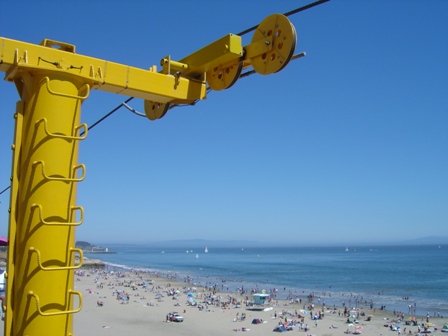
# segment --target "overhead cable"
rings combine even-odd
[[[297,13],[311,8],[329,1],[331,0],[320,0],[315,2],[298,8],[283,14],[285,16],[289,16]],[[257,29],[258,25],[256,25],[243,31],[237,34],[237,35],[241,36],[246,34],[256,29]]]
[[[134,97],[130,97],[109,112],[90,126],[87,128],[90,130],[112,115],[122,107],[124,107],[137,116],[146,117],[146,115],[139,112],[127,104],[134,99]],[[313,3],[300,7],[288,12],[283,14],[285,16],[289,16],[311,8],[329,1],[331,0],[320,0]],[[256,29],[259,26],[257,25],[240,32],[237,35],[241,36],[250,32]],[[195,105],[197,101],[196,101],[191,104],[179,105],[172,105],[168,108],[171,109],[177,107],[182,107]],[[244,78],[250,76],[256,72],[252,70],[245,73],[241,74],[240,78]],[[292,56],[291,60],[299,58],[305,56],[304,52]],[[10,185],[0,192],[0,196],[2,194],[10,188]],[[211,91],[211,89],[207,87],[207,93]],[[82,132],[81,135],[82,135],[86,132]]]

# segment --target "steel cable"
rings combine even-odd
[[[130,97],[109,112],[90,126],[88,130],[92,129],[117,111],[122,107],[125,107],[131,112],[138,116],[145,117],[147,116],[139,112],[134,109],[127,104],[134,99],[134,97]],[[283,14],[285,16],[289,16],[311,8],[329,1],[331,0],[320,0],[315,2],[295,9]],[[259,26],[257,25],[240,32],[236,35],[242,36],[256,29]],[[168,108],[170,110],[176,107],[182,107],[195,105],[197,101],[190,104],[180,105],[172,105]],[[256,72],[253,70],[245,73],[241,74],[240,78],[244,78],[250,76]],[[292,59],[304,56],[304,52],[297,55],[294,55]],[[0,192],[0,195],[7,191],[10,187],[10,185]],[[211,91],[208,87],[207,89],[207,93]],[[85,132],[82,132],[81,135],[82,136]]]

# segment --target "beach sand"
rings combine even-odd
[[[83,294],[83,306],[81,311],[74,315],[74,334],[83,336],[96,335],[121,336],[126,335],[151,335],[155,336],[178,335],[227,335],[245,333],[256,335],[270,335],[278,324],[293,320],[301,321],[301,318],[294,317],[295,311],[299,313],[307,303],[290,303],[286,301],[271,302],[272,311],[248,311],[244,303],[238,309],[231,305],[226,308],[213,305],[204,306],[201,310],[197,307],[187,305],[188,295],[184,288],[192,288],[190,284],[178,282],[172,279],[160,278],[153,274],[128,271],[121,273],[115,271],[113,274],[102,271],[85,269],[82,275],[76,276],[75,289]],[[304,315],[304,323],[310,328],[306,331],[296,327],[287,332],[306,335],[339,336],[347,335],[347,330],[352,334],[361,327],[362,335],[371,336],[399,335],[397,331],[393,331],[383,326],[394,321],[393,311],[362,309],[365,314],[357,319],[358,323],[347,323],[347,317],[338,314],[339,310],[343,313],[344,308],[333,308],[324,310],[324,317],[316,322],[312,320],[309,310]],[[230,296],[239,301],[244,301],[246,294],[242,295],[233,293],[217,292],[214,296],[221,297],[221,302],[226,302]],[[207,295],[213,295],[209,290],[197,286],[194,299],[202,302]],[[184,322],[166,322],[166,315],[174,310],[184,317]],[[417,327],[412,327],[402,324],[402,335],[406,326],[406,335],[411,330],[412,334],[417,334]],[[313,314],[323,310],[321,305],[314,305]],[[263,323],[255,325],[251,323],[254,318],[262,319]],[[179,294],[172,296],[166,294],[171,290],[179,290]],[[238,319],[243,313],[247,316],[243,322]],[[117,291],[121,291],[121,298],[117,298]],[[153,281],[144,288],[143,283]],[[443,321],[430,321],[441,325]],[[371,321],[366,320],[371,314]],[[405,314],[405,319],[410,318]]]

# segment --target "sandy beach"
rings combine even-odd
[[[265,335],[272,334],[275,327],[281,323],[293,329],[288,332],[306,335],[340,336],[361,333],[367,336],[382,336],[398,334],[418,334],[419,330],[417,326],[410,326],[403,323],[411,317],[405,314],[400,331],[394,331],[384,325],[394,325],[397,318],[393,312],[366,307],[355,310],[349,309],[350,317],[344,316],[344,307],[326,307],[316,304],[311,309],[311,303],[272,300],[267,306],[273,309],[266,311],[256,311],[248,310],[245,303],[246,295],[251,298],[250,294],[215,292],[208,288],[194,287],[190,284],[159,277],[155,274],[132,271],[121,272],[96,269],[83,269],[76,274],[75,289],[83,294],[83,309],[74,316],[74,335],[107,335],[112,336],[133,335],[227,335],[246,332],[255,335]],[[184,318],[184,322],[166,322],[168,312],[177,312]],[[440,329],[431,333],[439,333],[444,320],[440,318],[430,318],[430,322]],[[251,324],[254,318],[262,320],[261,324]],[[198,303],[193,307],[187,302],[194,300]],[[417,322],[426,322],[426,318],[419,317]],[[321,318],[316,320],[311,317],[321,314]],[[245,315],[245,320],[240,318]]]
[[[444,318],[422,316],[414,318],[419,325],[408,325],[411,315],[403,314],[401,319],[402,323],[396,323],[402,313],[372,308],[368,304],[357,309],[348,307],[326,307],[316,302],[300,302],[296,297],[289,300],[270,300],[265,311],[248,310],[247,302],[253,300],[250,293],[239,293],[225,292],[181,282],[176,278],[166,278],[158,274],[139,271],[109,269],[104,267],[95,267],[103,263],[90,259],[87,264],[92,265],[76,271],[74,289],[82,293],[82,310],[74,315],[74,335],[92,336],[101,335],[115,336],[130,335],[151,335],[155,336],[178,335],[211,335],[221,336],[242,333],[248,333],[254,335],[269,335],[273,333],[276,326],[283,325],[288,329],[287,333],[298,333],[304,336],[333,336],[356,335],[377,336],[443,334],[440,330],[445,322]],[[176,312],[184,318],[182,322],[167,321],[169,312]],[[425,333],[427,319],[432,327]],[[390,326],[400,325],[400,330],[392,330]],[[253,319],[259,319],[261,323],[253,324]]]

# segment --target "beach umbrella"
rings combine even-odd
[[[358,325],[359,326],[356,326],[354,334],[361,334],[362,332],[362,327]]]
[[[7,238],[3,237],[0,237],[0,246],[8,246],[8,242]]]
[[[300,313],[305,315],[306,313],[307,315],[307,311],[302,309],[301,311],[300,309]]]
[[[187,294],[187,296],[192,297],[194,297],[196,295],[190,292]]]

